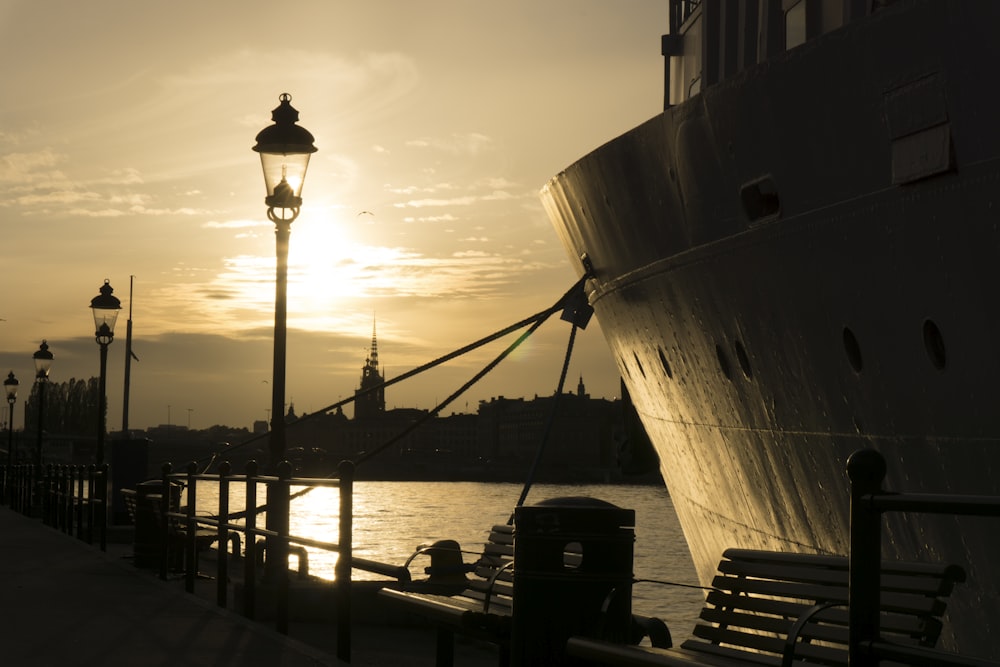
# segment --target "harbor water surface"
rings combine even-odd
[[[354,483],[354,554],[359,557],[397,565],[404,563],[417,547],[440,539],[456,539],[467,553],[467,562],[480,552],[492,525],[508,521],[522,489],[519,484],[462,482],[367,482]],[[693,564],[666,489],[655,485],[562,485],[539,484],[532,487],[525,504],[566,496],[590,496],[636,511],[636,536],[633,570],[636,578],[670,582],[681,586],[638,582],[633,588],[633,611],[662,618],[669,626],[676,642],[689,635],[704,599],[701,589],[686,587],[698,584]],[[292,534],[335,543],[338,529],[338,494],[337,489],[315,488],[291,501]],[[336,554],[309,548],[309,573],[333,580]],[[211,512],[217,505],[217,487],[202,483],[198,488],[199,513]],[[244,488],[240,485],[231,486],[230,510],[235,512],[244,508]],[[354,579],[375,579],[379,576],[355,570]],[[412,573],[418,576],[424,563],[416,563]],[[261,488],[258,503],[265,502]]]

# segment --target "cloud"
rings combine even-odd
[[[446,213],[441,215],[413,217],[415,216],[407,216],[403,218],[403,221],[407,223],[436,222],[453,222],[460,219],[450,213]]]
[[[406,141],[405,145],[410,148],[423,149],[432,149],[455,155],[467,155],[474,156],[493,149],[495,141],[487,135],[473,132],[462,134],[455,133],[447,137],[423,137]]]
[[[465,196],[448,199],[433,199],[433,198],[414,200],[410,200],[405,202],[398,202],[393,205],[397,208],[413,208],[432,207],[469,206],[476,203],[479,198],[474,196]]]
[[[272,224],[258,220],[249,220],[243,219],[239,220],[218,221],[212,220],[202,223],[202,228],[217,229],[236,229],[260,227],[269,229],[272,228]]]
[[[57,166],[66,162],[67,157],[48,148],[35,151],[10,153],[0,156],[0,184],[19,186],[44,187],[64,187],[68,186],[68,180],[64,173],[59,170]]]

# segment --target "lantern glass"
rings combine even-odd
[[[48,377],[53,358],[53,354],[49,350],[47,342],[43,340],[38,351],[33,354],[33,358],[36,371],[36,378],[40,379],[44,379]]]
[[[16,398],[18,390],[19,382],[15,377],[12,371],[10,371],[8,377],[4,382],[4,387],[7,399],[9,403],[13,403]]]
[[[310,158],[310,153],[269,153],[261,152],[260,156],[267,194],[266,204],[284,208],[300,206],[302,189]]]
[[[116,321],[121,308],[120,300],[113,296],[113,290],[107,278],[100,290],[100,294],[92,299],[91,304],[95,326],[95,333],[99,343],[104,344],[110,343],[113,337]]]

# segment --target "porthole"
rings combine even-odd
[[[732,380],[730,363],[722,346],[716,344],[716,352],[720,368],[723,374],[727,379]]]
[[[849,362],[856,373],[861,373],[863,366],[863,360],[860,346],[856,337],[849,327],[844,327],[842,336],[845,352]]]
[[[619,360],[621,368],[624,369],[626,375],[630,380],[631,378],[631,372],[629,368],[626,363],[625,363],[623,358],[620,358]]]
[[[946,349],[942,334],[936,324],[931,320],[925,320],[923,327],[923,338],[926,352],[931,362],[936,369],[943,370],[946,365]]]
[[[662,349],[658,347],[658,355],[662,366],[664,371],[668,378],[672,379],[673,376],[671,368]]]
[[[637,366],[644,379],[646,376],[644,369],[641,362],[638,356],[634,351],[633,355]]]
[[[752,371],[749,359],[745,349],[740,341],[736,340],[734,344],[736,355],[742,371],[747,379],[752,379]]]

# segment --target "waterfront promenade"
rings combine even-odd
[[[237,664],[266,664],[270,667],[344,664],[333,658],[334,630],[328,625],[301,623],[293,625],[289,638],[260,623],[220,608],[196,594],[184,593],[182,582],[166,582],[132,566],[127,545],[111,545],[106,553],[7,508],[0,506],[0,633],[5,665],[42,667],[74,665],[129,666],[211,666]],[[425,628],[388,627],[368,623],[354,625],[351,665],[434,665],[434,636]],[[496,665],[496,653],[483,645],[457,645],[456,665]]]

